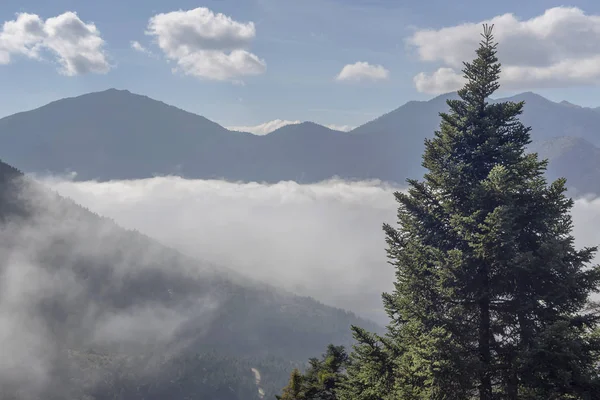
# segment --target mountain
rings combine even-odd
[[[595,146],[600,146],[600,116],[597,111],[587,107],[575,106],[570,103],[566,104],[553,102],[539,95],[529,92],[499,100],[520,101],[526,102],[522,119],[523,123],[533,128],[531,134],[534,141],[546,140],[564,136],[575,137],[579,137],[588,141]]]
[[[377,330],[377,326],[346,311],[326,306],[310,298],[298,296],[252,280],[219,266],[209,265],[185,256],[139,233],[123,229],[110,220],[98,216],[47,189],[7,164],[0,162],[0,330],[5,359],[0,365],[1,399],[125,399],[204,398],[228,400],[269,398],[284,385],[291,366],[301,364],[308,354],[317,354],[329,343],[351,344],[349,325],[356,324]],[[257,388],[256,371],[262,376]]]
[[[576,192],[583,195],[588,194],[600,194],[600,148],[596,147],[586,140],[579,137],[560,137],[554,139],[538,141],[534,143],[530,146],[530,150],[536,152],[542,157],[550,160],[546,174],[549,179],[556,179],[564,176],[568,178],[568,185],[578,189]]]
[[[491,102],[510,101],[517,102],[524,101],[525,105],[523,114],[520,119],[527,126],[532,126],[531,137],[534,142],[567,136],[578,137],[587,140],[595,146],[600,146],[600,137],[597,133],[600,129],[600,114],[592,109],[573,105],[569,103],[556,103],[532,92],[526,92],[508,98],[492,99]],[[433,135],[433,131],[439,127],[439,113],[449,111],[445,100],[458,98],[457,93],[448,93],[427,101],[411,101],[393,111],[354,129],[351,133],[355,134],[372,135],[379,137],[383,135],[408,136],[421,146],[424,139]],[[397,132],[407,132],[401,134]]]
[[[0,157],[26,172],[45,173],[77,172],[76,180],[96,179],[100,180],[142,178],[158,175],[173,174],[193,178],[222,178],[233,181],[254,181],[275,182],[292,179],[300,183],[316,182],[333,177],[357,180],[377,179],[403,184],[408,177],[420,177],[424,171],[420,165],[424,139],[432,136],[439,125],[439,113],[448,110],[446,99],[458,97],[456,93],[445,94],[427,101],[412,101],[347,133],[337,131],[309,122],[284,126],[267,135],[258,136],[247,133],[230,131],[202,117],[127,91],[111,89],[105,91],[57,101],[37,109],[0,119]],[[567,177],[573,193],[589,192],[600,193],[600,175],[593,186],[582,186],[579,177],[589,174],[582,165],[595,162],[588,160],[573,164],[554,162],[554,158],[574,159],[577,153],[576,146],[566,145],[565,137],[578,138],[587,141],[591,146],[590,156],[600,148],[600,114],[597,109],[576,106],[567,102],[556,103],[534,93],[527,92],[503,100],[526,101],[522,122],[532,127],[533,148],[539,148],[543,157],[550,141],[557,141],[549,163],[555,175]]]
[[[207,119],[152,99],[125,91],[112,90],[59,100],[32,111],[13,115],[0,120],[0,146],[6,150],[2,155],[5,161],[26,171],[55,171],[65,172],[71,169],[76,169],[81,179],[109,179],[115,176],[126,178],[178,172],[183,158],[196,156],[198,148],[208,149],[221,145],[229,139],[243,140],[252,134],[234,133]],[[219,155],[206,151],[202,155],[207,163],[218,161]]]
[[[526,92],[508,98],[492,99],[492,102],[508,101],[525,102],[524,111],[520,119],[527,126],[531,126],[532,143],[528,150],[538,152],[539,157],[549,159],[548,178],[566,177],[572,194],[600,194],[600,170],[598,170],[600,150],[600,113],[595,109],[577,106],[567,102],[555,103],[533,92]],[[439,128],[439,112],[448,112],[447,99],[458,99],[456,92],[438,96],[430,101],[411,101],[395,110],[363,125],[353,130],[351,134],[376,137],[375,142],[381,141],[396,149],[400,149],[403,165],[400,169],[407,172],[406,176],[420,176],[425,171],[419,167],[425,138],[431,137],[433,132]]]

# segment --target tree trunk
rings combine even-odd
[[[519,327],[520,335],[520,342],[518,346],[518,350],[521,355],[528,351],[530,347],[530,329],[528,321],[524,311],[520,308],[517,311],[517,315]],[[527,371],[519,371],[515,369],[514,373],[520,375],[529,373]],[[525,301],[521,300],[518,303],[519,307],[522,307]],[[527,381],[528,381],[527,377],[520,376]]]
[[[507,388],[507,399],[512,400],[518,400],[518,387],[519,381],[517,372],[516,367],[514,364],[514,357],[510,357],[513,358],[510,364],[510,370],[508,371]]]
[[[480,313],[479,330],[479,356],[482,364],[479,377],[480,381],[479,392],[479,396],[480,400],[492,400],[491,364],[491,348],[490,344],[491,340],[490,302],[489,293],[489,280],[487,275],[487,269],[483,268],[481,272],[482,291],[479,302]]]

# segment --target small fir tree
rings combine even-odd
[[[348,356],[343,346],[339,346],[329,345],[325,354],[323,354],[321,359],[313,358],[309,359],[309,366],[303,375],[296,368],[292,373],[288,385],[284,388],[281,396],[275,396],[280,400],[337,400],[337,390],[343,382],[345,375],[345,370],[349,361]]]
[[[302,385],[303,377],[299,370],[296,367],[291,373],[289,382],[287,386],[282,389],[282,395],[276,395],[276,400],[303,400],[306,398],[302,390]]]

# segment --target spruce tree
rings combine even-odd
[[[292,373],[288,384],[283,390],[281,396],[275,396],[280,400],[337,400],[337,389],[342,383],[345,377],[344,373],[348,363],[348,356],[343,346],[337,346],[330,344],[320,359],[312,357],[309,361],[309,366],[304,374],[300,373],[296,368]]]
[[[450,111],[441,115],[441,124],[433,139],[426,140],[423,166],[428,170],[422,181],[410,180],[407,193],[394,193],[399,204],[397,229],[384,223],[390,263],[396,267],[395,291],[383,295],[383,302],[391,321],[384,336],[375,335],[353,326],[355,345],[344,376],[338,374],[332,393],[341,400],[495,399],[600,399],[600,306],[589,303],[589,296],[600,286],[600,266],[589,266],[597,248],[575,249],[570,212],[574,201],[566,196],[565,180],[560,178],[549,185],[543,176],[548,162],[526,151],[531,131],[518,120],[524,102],[490,102],[489,98],[498,88],[500,69],[491,27],[484,25],[483,38],[474,61],[466,64],[463,73],[468,82],[458,93],[460,99],[447,101]],[[311,370],[318,370],[320,364],[313,360]]]
[[[287,386],[283,388],[281,395],[276,395],[276,400],[302,400],[306,399],[305,395],[303,391],[303,377],[301,373],[298,369],[294,369],[290,376],[289,382]]]
[[[387,338],[368,332],[358,327],[353,327],[353,335],[356,342],[346,370],[346,378],[337,389],[338,398],[344,400],[394,400],[395,370],[394,361],[400,354],[392,341]]]
[[[525,103],[488,101],[497,88],[501,66],[498,61],[491,26],[484,26],[483,37],[473,62],[464,64],[465,87],[458,91],[459,99],[447,101],[450,111],[441,115],[440,129],[431,140],[426,140],[422,165],[428,170],[422,181],[410,180],[407,193],[394,193],[399,204],[397,228],[385,224],[389,260],[397,268],[394,292],[382,295],[390,320],[386,337],[376,339],[355,328],[355,337],[359,342],[353,355],[356,364],[348,370],[348,383],[341,398],[366,399],[598,399],[598,359],[600,345],[594,332],[598,322],[597,314],[583,312],[590,294],[599,288],[600,268],[589,264],[597,248],[574,249],[570,211],[574,201],[566,197],[564,178],[548,184],[543,176],[547,162],[526,151],[531,131],[518,120]]]

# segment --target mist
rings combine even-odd
[[[19,200],[35,211],[30,218],[14,217],[0,225],[0,333],[5,355],[0,362],[0,379],[5,388],[17,388],[21,398],[36,398],[50,390],[61,398],[65,379],[86,381],[69,389],[88,388],[106,379],[100,372],[97,376],[80,370],[86,359],[80,356],[72,363],[73,354],[87,349],[126,355],[134,370],[147,375],[158,372],[161,362],[153,363],[145,354],[159,354],[162,360],[180,355],[210,327],[221,306],[220,289],[211,278],[218,271],[234,271],[248,278],[243,282],[252,286],[252,280],[262,281],[302,295],[309,295],[327,304],[350,310],[381,323],[386,323],[381,304],[380,292],[392,290],[394,270],[387,262],[382,222],[394,224],[397,205],[392,193],[402,188],[380,182],[350,182],[334,180],[308,185],[286,182],[276,184],[238,183],[213,180],[188,180],[177,177],[162,177],[140,180],[103,182],[77,182],[67,179],[54,177],[41,179],[43,183],[61,195],[71,199],[58,201],[52,193],[24,187]],[[572,212],[577,247],[600,244],[600,198],[576,199]],[[123,227],[143,233],[194,258],[184,262],[168,247],[154,246],[115,226],[110,218]],[[102,216],[109,218],[92,218],[83,210],[73,206],[71,200]]]
[[[392,288],[393,268],[386,263],[384,235],[381,226],[384,221],[393,222],[396,212],[392,191],[397,188],[377,182],[357,182],[331,181],[310,185],[301,185],[294,182],[282,182],[277,184],[239,183],[211,180],[188,180],[177,177],[161,177],[142,180],[103,182],[76,182],[54,178],[44,180],[52,189],[97,213],[112,219],[125,228],[135,229],[200,260],[232,269],[245,275],[300,294],[314,297],[326,304],[351,310],[368,317],[382,321],[381,292]]]
[[[392,193],[402,188],[380,182],[350,182],[335,180],[303,185],[291,181],[276,184],[238,183],[214,180],[188,180],[178,177],[158,177],[141,180],[102,182],[75,182],[67,179],[47,178],[44,182],[58,192],[97,213],[111,218],[124,227],[138,230],[198,259],[230,268],[245,275],[303,295],[309,295],[327,304],[347,309],[382,323],[386,322],[381,303],[381,293],[392,289],[394,277],[393,267],[387,263],[385,238],[381,227],[384,222],[395,224],[397,204]],[[572,211],[575,227],[576,246],[593,246],[600,243],[600,199],[577,199]]]
[[[284,182],[278,185],[240,184],[166,177],[145,180],[101,183],[49,178],[41,181],[53,191],[24,179],[14,189],[10,183],[0,193],[0,335],[6,355],[0,362],[0,384],[6,394],[25,399],[81,398],[84,394],[110,389],[111,382],[133,389],[160,376],[168,386],[169,373],[177,374],[179,362],[185,355],[214,351],[225,356],[241,354],[247,360],[265,356],[290,360],[323,348],[328,340],[350,343],[349,323],[378,328],[352,316],[265,286],[260,280],[383,321],[380,297],[381,290],[391,285],[392,270],[381,253],[369,250],[382,247],[381,221],[394,216],[390,187],[377,183],[328,182],[307,186]],[[290,334],[302,336],[308,343],[293,347],[286,339]],[[163,246],[147,237],[152,235],[168,246]],[[174,248],[194,257],[182,256]]]
[[[12,393],[24,399],[73,397],[73,391],[88,389],[102,382],[102,376],[77,368],[86,365],[85,350],[99,350],[108,354],[118,352],[129,357],[143,357],[135,367],[147,374],[157,373],[147,352],[160,351],[163,360],[178,355],[191,339],[183,334],[188,325],[208,326],[219,306],[219,295],[208,291],[201,296],[194,291],[182,290],[170,298],[159,285],[164,284],[183,289],[183,284],[207,273],[204,269],[183,268],[174,263],[172,269],[159,269],[160,264],[152,261],[168,258],[169,254],[159,247],[143,252],[130,240],[124,240],[123,231],[107,220],[92,218],[67,201],[56,202],[58,197],[20,182],[19,201],[32,213],[26,217],[16,213],[0,224],[0,338],[3,348],[3,356],[0,360],[0,382],[3,399]],[[202,335],[201,329],[193,329],[196,336]]]

